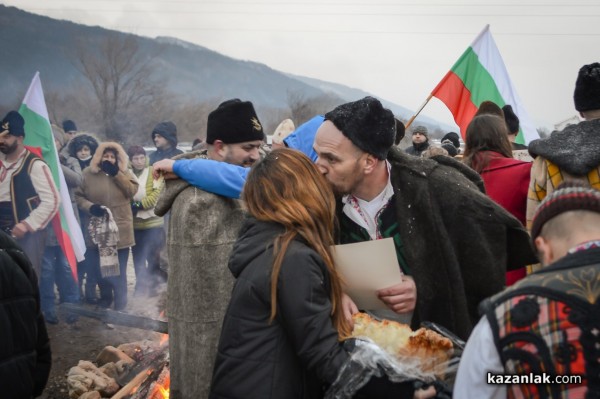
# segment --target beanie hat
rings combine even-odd
[[[207,136],[206,143],[213,144],[215,140],[220,140],[227,144],[231,144],[259,140],[264,140],[264,134],[262,126],[259,120],[252,103],[248,101],[244,102],[238,99],[232,99],[222,103],[214,110],[209,114],[207,124]]]
[[[418,133],[428,137],[428,130],[426,126],[425,126],[419,125],[421,126],[417,126],[414,128],[412,133],[413,135]]]
[[[291,119],[285,119],[278,125],[272,137],[273,143],[283,143],[284,139],[289,135],[295,130],[295,125]]]
[[[66,139],[64,133],[61,128],[53,124],[52,123],[51,127],[53,135],[55,141],[58,141],[61,147],[61,148],[65,145]]]
[[[454,132],[450,132],[443,136],[441,140],[441,144],[444,144],[444,142],[449,141],[455,148],[459,148],[460,146],[460,142],[458,133]]]
[[[580,112],[592,110],[600,109],[600,63],[596,62],[588,65],[584,65],[579,71],[575,86],[574,97],[575,109]]]
[[[449,142],[448,142],[441,144],[441,148],[445,149],[448,153],[449,156],[454,157],[458,154],[457,146],[456,148],[453,143]]]
[[[62,122],[62,126],[65,133],[66,132],[77,131],[77,128],[75,124],[72,120],[65,120]]]
[[[166,139],[173,147],[177,146],[177,130],[176,126],[173,122],[169,121],[164,121],[155,125],[154,130],[153,128],[151,135],[153,141],[156,134],[158,134]]]
[[[533,218],[531,233],[532,241],[538,237],[545,223],[564,212],[576,210],[585,210],[600,213],[600,191],[594,189],[580,182],[574,181],[561,183],[556,190],[546,197],[540,204],[537,209]]]
[[[130,160],[136,155],[146,155],[146,151],[145,150],[142,146],[137,145],[133,145],[129,147],[127,151],[127,154]]]
[[[514,113],[511,105],[508,104],[501,108],[504,114],[504,118],[510,134],[517,133],[519,130],[519,119],[515,113]]]
[[[473,116],[478,116],[484,114],[489,114],[498,116],[504,119],[504,113],[502,109],[495,103],[491,101],[483,101],[480,105],[475,115]]]
[[[360,100],[343,104],[337,107],[333,110],[325,114],[325,120],[331,121],[354,145],[363,151],[372,155],[382,160],[386,158],[389,150],[394,143],[396,122],[393,114],[390,110],[383,107],[380,101],[372,97],[366,97]]]
[[[24,123],[25,124],[24,118],[15,110],[11,111],[5,116],[0,125],[0,133],[9,132],[7,133],[13,136],[18,136],[25,137]]]
[[[92,136],[88,134],[84,133],[80,133],[73,137],[69,142],[68,147],[69,155],[76,158],[76,153],[86,144],[90,149],[91,155],[94,155],[98,147],[98,141]]]

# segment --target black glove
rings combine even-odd
[[[102,171],[111,176],[116,176],[119,170],[118,166],[115,162],[114,164],[108,161],[109,160],[104,160],[101,165],[101,167]]]
[[[138,201],[136,201],[131,203],[131,209],[134,217],[136,216],[139,210],[143,209],[142,203]]]
[[[105,207],[104,209],[101,205],[95,204],[93,204],[90,208],[89,210],[92,215],[97,217],[101,217],[105,215],[107,213]]]

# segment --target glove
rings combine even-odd
[[[117,163],[114,164],[106,160],[102,162],[101,167],[102,171],[106,173],[106,174],[115,177],[119,170]]]
[[[136,201],[131,203],[131,209],[134,217],[136,216],[139,210],[143,209],[142,203],[138,201]]]
[[[101,217],[105,215],[107,213],[105,207],[104,209],[101,205],[95,204],[93,204],[90,208],[89,210],[92,215],[97,217]]]

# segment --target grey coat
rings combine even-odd
[[[171,385],[170,397],[176,399],[196,399],[208,397],[211,379],[222,323],[231,294],[234,279],[227,266],[230,254],[243,220],[243,214],[240,201],[219,196],[191,186],[183,180],[168,180],[155,208],[155,213],[160,217],[170,211],[167,241],[169,264],[168,293],[167,308],[169,323]],[[206,157],[206,151],[184,154],[178,158]]]

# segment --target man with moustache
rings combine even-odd
[[[244,217],[238,200],[227,198],[198,189],[185,180],[168,180],[155,208],[155,214],[161,216],[170,211],[167,241],[169,264],[167,313],[169,318],[170,361],[171,380],[170,397],[176,399],[192,399],[208,397],[221,326],[233,285],[234,279],[227,267],[230,253]],[[209,114],[207,124],[207,149],[179,155],[177,162],[183,164],[193,161],[189,158],[216,160],[243,167],[250,166],[259,159],[259,149],[263,141],[264,133],[252,103],[233,99],[221,104]],[[174,160],[162,160],[153,165],[174,164]]]
[[[45,247],[45,233],[44,229],[49,223],[58,210],[60,199],[49,168],[40,158],[26,149],[23,143],[25,132],[24,128],[25,122],[22,116],[16,111],[10,111],[4,118],[0,124],[0,228],[11,236],[15,238],[29,258],[38,277],[41,271],[41,261]]]
[[[465,165],[449,157],[426,159],[414,157],[393,146],[395,134],[394,115],[371,96],[357,101],[341,105],[325,115],[325,120],[317,130],[313,146],[318,156],[316,164],[338,194],[339,242],[343,244],[392,237],[394,241],[398,261],[404,275],[402,283],[378,291],[377,295],[389,307],[377,316],[409,322],[416,328],[423,320],[439,323],[465,340],[478,319],[477,306],[481,300],[503,289],[507,267],[521,267],[536,260],[529,242],[529,237],[522,224],[481,192],[483,185],[480,177]],[[197,186],[236,197],[240,192],[247,173],[244,169],[207,161],[182,164],[178,161],[170,168],[179,176]],[[350,303],[347,310],[357,311]]]

